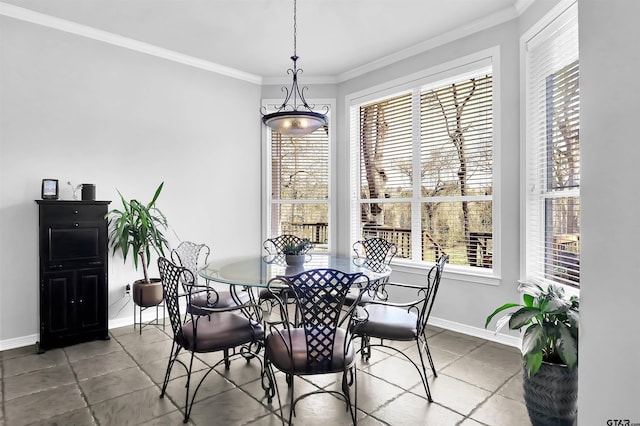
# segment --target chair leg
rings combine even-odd
[[[169,359],[164,379],[161,393],[160,398],[164,397],[169,380],[172,369],[180,351],[181,347],[174,341],[172,345],[171,353]]]
[[[430,351],[427,340],[428,339],[424,338],[424,343],[426,350],[426,352],[431,368],[435,378],[436,376],[437,378],[437,373],[435,367]]]
[[[191,404],[189,402],[189,392],[191,377],[191,372],[193,363],[194,355],[195,353],[191,352],[191,356],[187,373],[186,391],[185,396],[185,415],[182,423],[187,423],[188,421],[195,397],[195,391],[192,397]],[[197,388],[196,391],[197,393]]]
[[[361,337],[361,349],[360,347],[361,354],[361,358],[367,361],[369,361],[371,357],[370,337],[368,335],[364,335],[362,336]]]
[[[352,382],[353,382],[354,392],[353,406],[349,404],[349,410],[350,410],[353,423],[355,426],[357,423],[357,400],[358,396],[357,381],[357,368],[355,364],[351,369],[353,373],[352,372],[353,377]],[[350,396],[348,393],[349,397],[349,401],[350,403]],[[346,390],[349,392],[349,389]]]
[[[228,370],[230,369],[229,351],[228,349],[227,349],[226,349],[223,351],[224,355],[224,360],[225,369]]]
[[[287,374],[287,377],[291,377],[291,383],[289,384],[290,388],[289,393],[290,391],[290,410],[288,422],[288,425],[291,425],[293,416],[295,416],[295,407],[294,388],[294,384],[293,375],[291,374]]]
[[[271,404],[275,395],[278,400],[278,404],[279,408],[281,421],[284,426],[284,416],[281,398],[279,392],[279,390],[275,376],[273,367],[268,359],[265,355],[263,363],[263,367],[264,371],[261,373],[262,377],[262,386],[265,391],[265,395],[269,404]]]
[[[416,341],[421,364],[421,371],[419,371],[427,397],[429,402],[433,402],[428,382],[426,368],[422,351],[422,346],[419,338]],[[435,369],[433,366],[429,350],[427,345],[426,347],[426,340],[424,340],[424,343],[428,357],[435,374]]]

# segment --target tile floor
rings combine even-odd
[[[0,425],[181,425],[183,419],[178,407],[183,407],[185,377],[176,364],[165,398],[158,398],[171,346],[170,328],[145,327],[141,335],[130,326],[111,330],[111,340],[85,343],[36,354],[32,346],[0,352],[1,398]],[[522,398],[521,359],[516,349],[441,329],[431,328],[429,342],[438,372],[438,378],[429,377],[434,401],[428,404],[416,370],[405,360],[378,348],[368,364],[361,361],[358,375],[358,423],[362,425],[509,425],[530,425]],[[280,425],[277,400],[268,405],[259,380],[259,362],[232,361],[230,371],[220,365],[207,377],[199,391],[189,424],[204,425]],[[351,421],[343,402],[328,394],[318,394],[305,399],[296,407],[295,425],[349,425]],[[318,376],[312,380],[296,379],[296,393],[337,385],[338,376]],[[207,366],[220,360],[220,355],[210,354],[197,358],[195,378],[201,377]],[[418,352],[409,344],[402,344],[414,356]],[[279,380],[281,392],[287,389],[281,374]]]

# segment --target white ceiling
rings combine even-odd
[[[288,78],[285,71],[292,65],[289,57],[293,54],[293,0],[1,0],[5,3],[109,32],[275,81]],[[298,66],[305,70],[304,77],[336,79],[355,70],[371,68],[399,55],[415,53],[437,43],[517,16],[533,0],[298,0],[297,7],[298,22],[297,41]]]

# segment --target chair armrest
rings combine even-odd
[[[421,299],[415,300],[408,302],[392,302],[376,300],[371,301],[362,306],[365,310],[367,305],[378,305],[403,308],[408,308],[415,307],[419,305],[425,301],[425,297]]]
[[[392,286],[404,288],[408,288],[418,290],[426,290],[426,287],[423,285],[416,285],[404,283],[391,282],[387,282],[383,284],[386,286]]]
[[[387,298],[383,299],[375,299],[371,301],[366,301],[369,305],[373,304],[403,308],[411,308],[425,302],[428,289],[421,285],[415,285],[403,283],[391,282],[387,282],[383,284],[385,293],[388,297],[388,288],[391,287],[415,290],[417,294],[417,299],[405,302],[390,302]]]

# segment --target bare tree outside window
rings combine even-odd
[[[492,113],[492,75],[482,75],[434,89],[408,93],[360,107],[361,202],[361,220],[364,236],[376,236],[390,239],[399,246],[398,257],[413,257],[412,248],[417,246],[413,239],[419,236],[421,251],[420,260],[433,261],[443,254],[449,254],[451,263],[469,266],[491,268],[492,264]],[[422,229],[413,229],[411,210],[420,205]],[[420,147],[419,172],[415,174],[414,146],[418,142]],[[415,116],[413,96],[419,96],[419,116]],[[415,121],[419,122],[420,134],[415,135]],[[417,187],[413,176],[419,176],[420,181]]]

